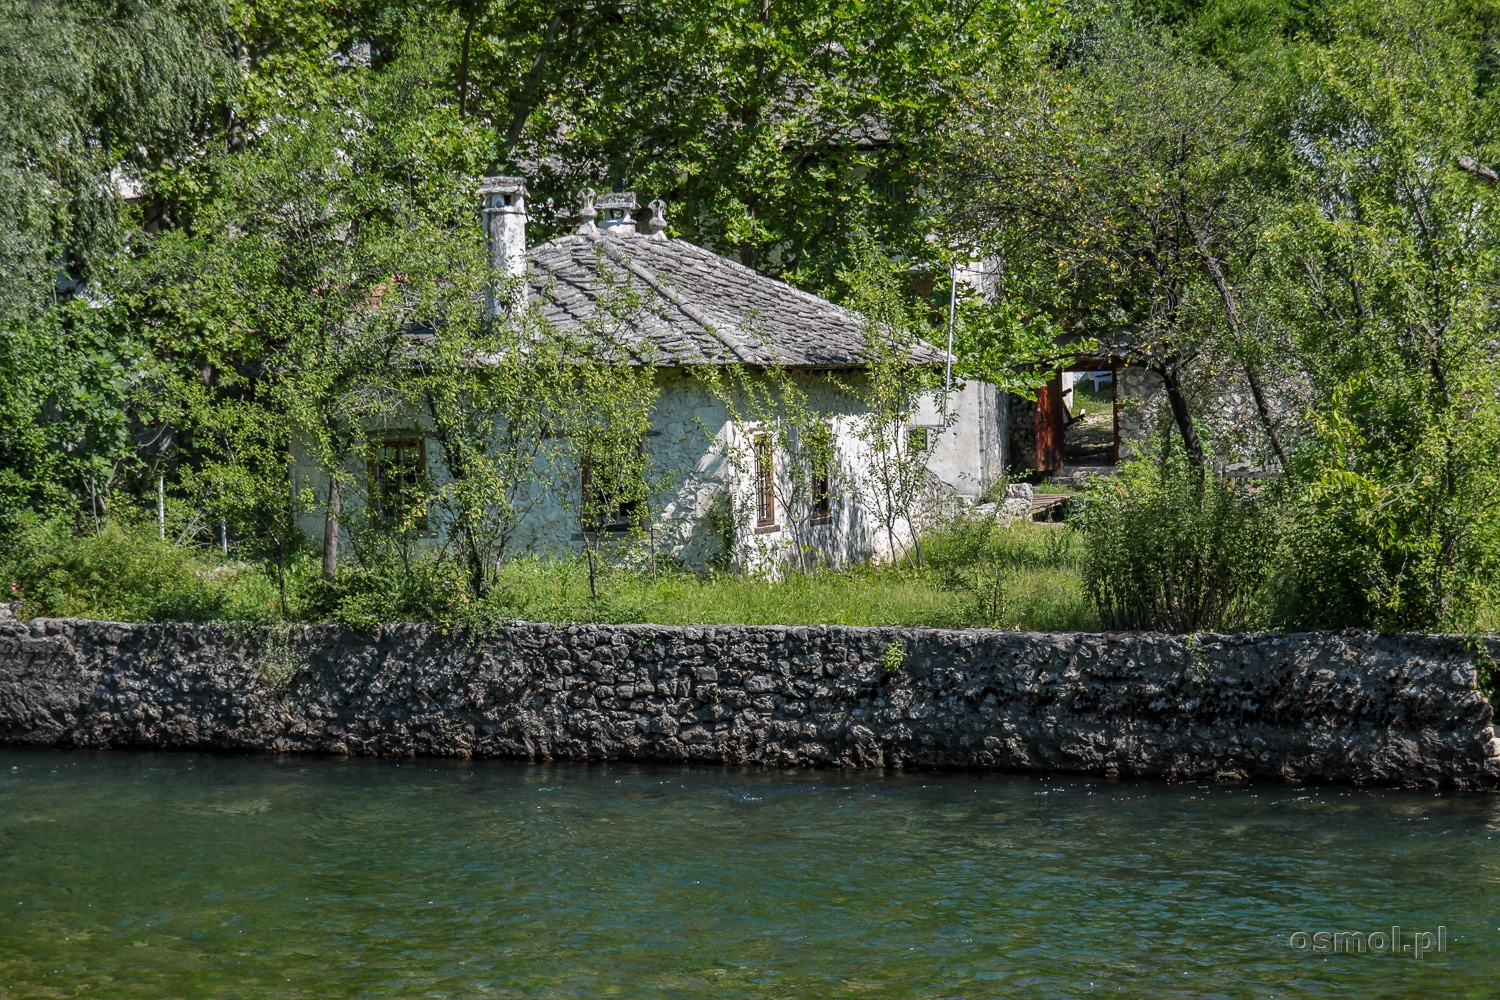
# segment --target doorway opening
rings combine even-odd
[[[1118,451],[1114,370],[1110,369],[1085,371],[1066,371],[1062,373],[1061,385],[1065,415],[1063,456],[1065,467],[1089,467],[1112,466],[1117,463]]]
[[[1111,361],[1082,355],[1075,363],[1057,371],[1048,383],[1038,391],[1033,409],[1034,443],[1034,471],[1061,480],[1111,474],[1119,456],[1119,409],[1117,393],[1118,366]]]

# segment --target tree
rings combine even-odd
[[[1316,613],[1401,629],[1471,627],[1475,596],[1489,588],[1500,550],[1492,516],[1500,502],[1500,384],[1494,368],[1500,262],[1496,232],[1497,191],[1462,165],[1466,156],[1488,164],[1500,159],[1500,108],[1484,84],[1484,19],[1463,3],[1356,3],[1339,7],[1344,30],[1329,42],[1308,44],[1298,61],[1300,103],[1292,137],[1299,197],[1276,236],[1279,303],[1316,391],[1311,438],[1296,468],[1311,507],[1299,540],[1304,552],[1322,553],[1343,572],[1297,575],[1295,621]]]
[[[849,304],[863,317],[866,366],[858,381],[849,387],[864,407],[856,428],[866,451],[854,476],[854,488],[884,530],[893,560],[899,557],[898,528],[905,526],[914,564],[922,563],[921,532],[928,515],[931,475],[927,468],[928,435],[941,432],[942,427],[912,428],[911,421],[923,396],[942,392],[942,371],[918,357],[922,342],[915,332],[921,326],[902,295],[897,268],[869,241],[858,249],[854,265],[840,276],[850,289]],[[945,427],[953,416],[945,413]]]
[[[455,4],[445,32],[456,100],[466,118],[491,132],[492,169],[529,175],[537,203],[567,204],[578,187],[618,185],[649,191],[679,206],[673,224],[682,236],[738,256],[746,264],[813,287],[834,284],[856,228],[872,229],[889,251],[923,259],[928,252],[915,194],[935,151],[936,128],[971,79],[1008,62],[1054,20],[1050,9],[990,2],[862,4],[843,0],[719,0],[706,6],[672,1],[650,4],[506,3],[466,0]]]
[[[269,541],[283,585],[287,560],[301,547],[294,515],[306,508],[323,509],[325,570],[333,571],[344,491],[360,481],[347,467],[363,458],[371,427],[399,403],[397,378],[414,325],[478,306],[484,273],[482,237],[472,222],[473,180],[434,160],[451,122],[431,115],[422,98],[420,68],[401,63],[357,86],[337,87],[325,106],[307,102],[276,117],[249,147],[216,153],[210,170],[215,194],[194,206],[195,226],[138,237],[136,259],[121,266],[113,290],[144,332],[166,372],[159,392],[162,420],[173,428],[179,489],[197,504],[212,504],[247,537]],[[299,449],[329,476],[328,494],[309,498],[287,472]]]
[[[599,580],[606,563],[606,543],[613,533],[638,538],[650,522],[649,500],[657,489],[646,441],[657,396],[656,373],[649,365],[631,364],[603,344],[594,343],[589,355],[573,363],[572,406],[565,420],[570,457],[577,472],[577,489],[564,489],[564,504],[577,518],[582,528],[592,598],[599,599]]]
[[[443,515],[449,543],[457,546],[472,596],[478,600],[488,594],[497,565],[506,557],[513,534],[543,497],[555,474],[561,450],[559,425],[579,398],[574,392],[580,379],[571,345],[532,310],[485,319],[447,314],[434,336],[415,348],[406,393],[411,408],[426,415],[448,480],[435,490],[435,509]]]
[[[194,156],[208,127],[207,115],[227,84],[227,64],[217,48],[223,18],[214,3],[108,3],[80,0],[43,4],[5,0],[0,3],[0,401],[0,507],[80,518],[97,528],[113,493],[130,486],[130,475],[147,464],[141,448],[154,441],[149,388],[155,361],[121,309],[111,307],[100,280],[124,242],[123,198],[157,162]]]
[[[1258,329],[1246,318],[1236,271],[1249,272],[1262,222],[1258,213],[1280,147],[1265,143],[1267,114],[1264,88],[1196,54],[1179,38],[1158,29],[1107,18],[1091,24],[1073,51],[980,98],[952,135],[954,156],[943,177],[946,216],[962,241],[990,251],[1015,277],[1008,292],[1022,297],[1024,312],[1051,317],[1074,341],[1054,341],[1053,352],[1086,353],[1093,344],[1107,344],[1159,376],[1190,463],[1203,467],[1204,450],[1190,390],[1195,370],[1237,367],[1247,379],[1271,450],[1282,463],[1287,456],[1264,381]],[[1049,360],[1043,345],[1032,342],[1014,363],[1041,366]],[[999,332],[1025,332],[1009,316]]]

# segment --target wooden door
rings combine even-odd
[[[1065,413],[1063,401],[1061,374],[1057,372],[1039,392],[1035,416],[1036,426],[1036,469],[1040,472],[1048,472],[1061,469],[1065,463],[1064,454]]]

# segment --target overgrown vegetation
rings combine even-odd
[[[997,264],[1011,322],[965,347],[980,373],[1001,364],[1049,368],[1077,350],[1105,349],[1154,375],[1165,399],[1154,451],[1159,474],[1137,469],[1091,498],[1080,523],[1089,542],[1084,576],[1104,621],[1120,626],[1180,629],[1357,625],[1416,630],[1485,628],[1500,547],[1493,512],[1500,501],[1500,384],[1495,366],[1500,105],[1495,84],[1497,6],[1485,0],[1334,0],[1317,4],[1257,2],[1145,3],[1081,9],[1052,56],[980,86],[953,125],[941,182],[946,223]],[[1230,486],[1219,475],[1227,464],[1260,470],[1261,485]],[[1028,338],[1045,317],[1066,332],[1062,338]],[[1243,398],[1230,420],[1225,386]]]
[[[892,625],[1060,630],[1093,628],[1095,620],[1077,579],[1077,557],[1061,524],[986,529],[985,542],[975,550],[976,527],[962,522],[931,532],[934,557],[944,568],[926,571],[903,566],[866,566],[845,570],[792,571],[774,580],[721,571],[704,574],[611,568],[591,583],[587,559],[514,558],[501,565],[484,597],[476,599],[466,590],[463,564],[430,556],[413,560],[347,564],[333,579],[321,574],[318,555],[309,549],[288,566],[288,615],[283,619],[273,569],[158,540],[154,525],[112,526],[97,538],[74,540],[64,526],[29,523],[23,530],[24,544],[11,546],[0,572],[15,584],[26,614],[148,621],[182,620],[263,623],[285,620],[336,621],[362,628],[395,619],[485,625],[512,621]],[[1005,565],[998,578],[1009,597],[997,606],[982,602],[960,581],[957,560],[996,554]]]
[[[1212,631],[1229,632],[1268,624],[1267,589],[1274,572],[1273,559],[1277,550],[1278,509],[1270,486],[1222,481],[1203,474],[1189,462],[1178,458],[1157,469],[1144,464],[1128,467],[1120,478],[1097,484],[1080,499],[1073,522],[1084,537],[1082,569],[1084,587],[1107,629],[1153,629],[1177,632]]]
[[[251,621],[429,619],[892,621],[1013,627],[1288,628],[1345,626],[1472,631],[1494,627],[1500,562],[1500,302],[1500,7],[1492,0],[1145,0],[1025,5],[963,2],[557,5],[66,0],[0,0],[0,565],[29,613]],[[726,367],[714,386],[761,433],[724,451],[745,479],[763,445],[783,457],[773,484],[797,568],[777,582],[731,574],[728,553],[747,499],[724,486],[707,526],[726,544],[702,578],[658,559],[652,507],[666,485],[642,443],[656,397],[648,365],[618,364],[634,306],[626,289],[582,340],[563,338],[500,291],[474,211],[478,176],[529,172],[533,239],[562,232],[577,188],[639,185],[673,205],[673,232],[861,310],[873,359],[863,373],[818,373],[874,413],[857,428],[869,458],[835,478],[827,409],[813,378],[765,377],[760,400]],[[981,259],[989,284],[956,294],[958,373],[1024,393],[1092,349],[1156,377],[1166,400],[1147,460],[1084,492],[1069,527],[1003,528],[926,509],[924,440],[906,427],[919,395],[938,387],[937,368],[906,363],[913,336],[941,342],[952,266]],[[859,499],[903,565],[819,570],[804,528],[837,492]],[[522,521],[549,489],[580,526],[577,559],[540,560],[515,542]],[[440,469],[371,436],[417,421]],[[317,493],[289,472],[296,451],[325,475]],[[1231,383],[1245,418],[1218,412]],[[322,520],[321,554],[297,523]]]

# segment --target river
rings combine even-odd
[[[1319,786],[1184,784],[954,772],[882,772],[600,764],[64,751],[0,747],[0,998],[495,998],[1488,997],[1500,996],[1500,797],[1486,794]],[[1398,927],[1400,951],[1372,951]]]

